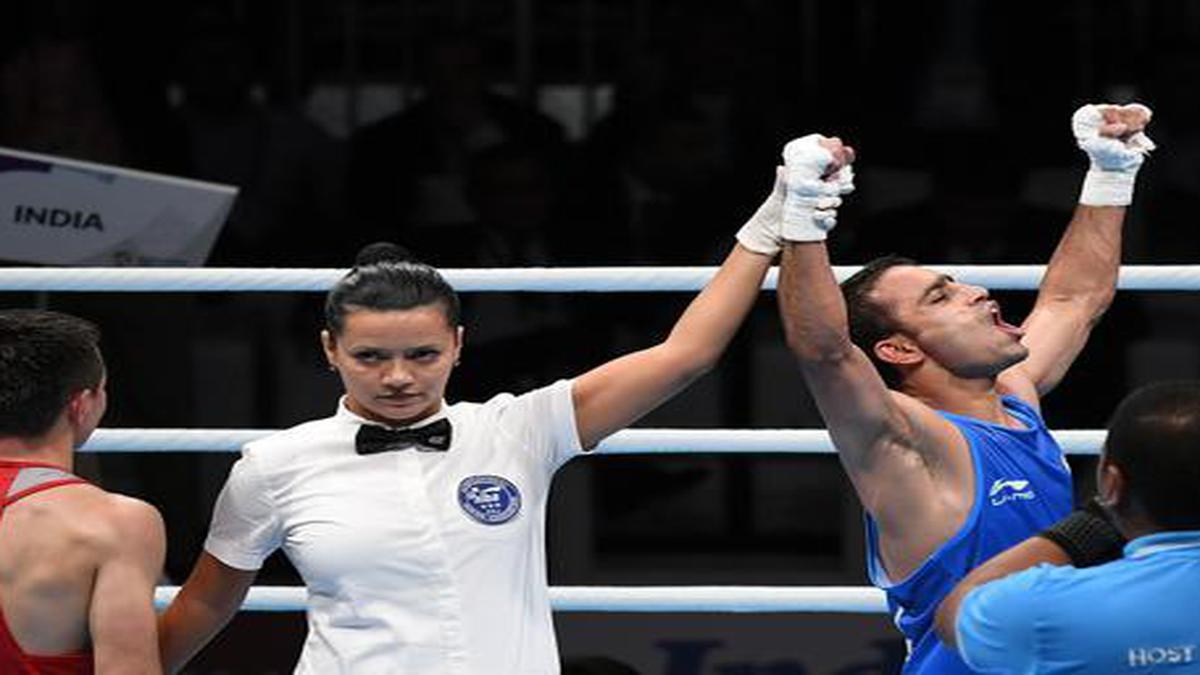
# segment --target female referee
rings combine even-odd
[[[559,669],[545,570],[544,513],[551,477],[563,463],[640,418],[712,368],[755,301],[779,245],[778,229],[785,192],[778,177],[774,191],[738,234],[738,244],[660,344],[613,360],[578,376],[517,396],[502,393],[483,403],[444,403],[443,393],[464,345],[457,296],[432,267],[396,259],[388,245],[371,246],[327,295],[321,339],[330,367],[338,372],[346,390],[333,416],[302,424],[246,445],[217,501],[205,549],[178,596],[160,618],[160,644],[166,671],[175,672],[227,623],[240,606],[266,556],[282,547],[306,583],[308,633],[295,673],[514,674],[557,674]],[[828,180],[847,191],[836,175],[853,154],[832,139]]]

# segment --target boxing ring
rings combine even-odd
[[[886,613],[883,593],[872,587],[726,586],[660,586],[604,587],[575,586],[550,588],[553,610],[565,612],[791,612]],[[158,268],[0,268],[0,291],[69,292],[324,292],[347,272],[339,269]],[[443,269],[441,273],[458,292],[683,292],[700,290],[716,271],[715,267],[592,267],[584,268]],[[827,431],[814,429],[628,429],[608,437],[594,452],[602,454],[703,453],[834,453]],[[275,431],[266,429],[124,429],[98,429],[82,450],[89,452],[238,452],[244,443]],[[1200,265],[1146,265],[1122,267],[1118,283],[1119,291],[1200,291]],[[962,281],[997,290],[1036,290],[1046,267],[1038,265],[928,266]],[[304,610],[306,590],[302,587],[256,586],[251,589],[241,610],[271,612]],[[1103,441],[1103,429],[1053,431],[1066,454],[1098,454]],[[158,587],[155,602],[163,608],[178,591],[177,586]],[[839,281],[854,273],[858,267],[834,266]],[[778,270],[771,270],[763,289],[774,290]]]

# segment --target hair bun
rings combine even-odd
[[[361,267],[389,263],[416,262],[415,258],[409,250],[405,248],[390,242],[376,242],[363,247],[356,255],[354,266]]]

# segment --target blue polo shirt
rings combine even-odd
[[[1128,543],[1122,559],[1100,566],[1082,569],[1041,565],[978,587],[965,596],[956,621],[957,647],[965,663],[982,673],[1066,673],[1108,675],[1116,673],[1200,673],[1200,531],[1174,531],[1145,536]]]

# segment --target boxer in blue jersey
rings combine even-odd
[[[1145,106],[1087,105],[1072,118],[1073,134],[1091,161],[1078,206],[1050,262],[1032,312],[1019,327],[1006,322],[988,291],[892,256],[875,261],[838,287],[830,265],[824,240],[836,219],[823,215],[840,200],[813,189],[834,157],[806,137],[785,147],[787,189],[781,227],[784,246],[778,297],[787,339],[832,436],[840,458],[866,510],[870,577],[886,593],[892,614],[910,647],[904,673],[971,673],[955,652],[945,648],[931,629],[934,611],[952,586],[982,561],[1058,521],[1071,510],[1070,476],[1061,453],[1040,417],[1039,402],[1064,376],[1114,295],[1120,259],[1122,225],[1137,171],[1152,143],[1142,132],[1151,114]]]
[[[1093,506],[1069,516],[1063,523],[1000,554],[972,571],[946,598],[937,613],[937,632],[972,668],[985,673],[1066,673],[1103,675],[1144,672],[1200,673],[1200,623],[1195,618],[1200,601],[1200,438],[1200,381],[1154,383],[1129,395],[1114,412],[1097,472],[1098,496]],[[1120,559],[1093,567],[1096,560],[1108,557],[1108,527],[1116,527],[1116,541],[1129,537]]]

